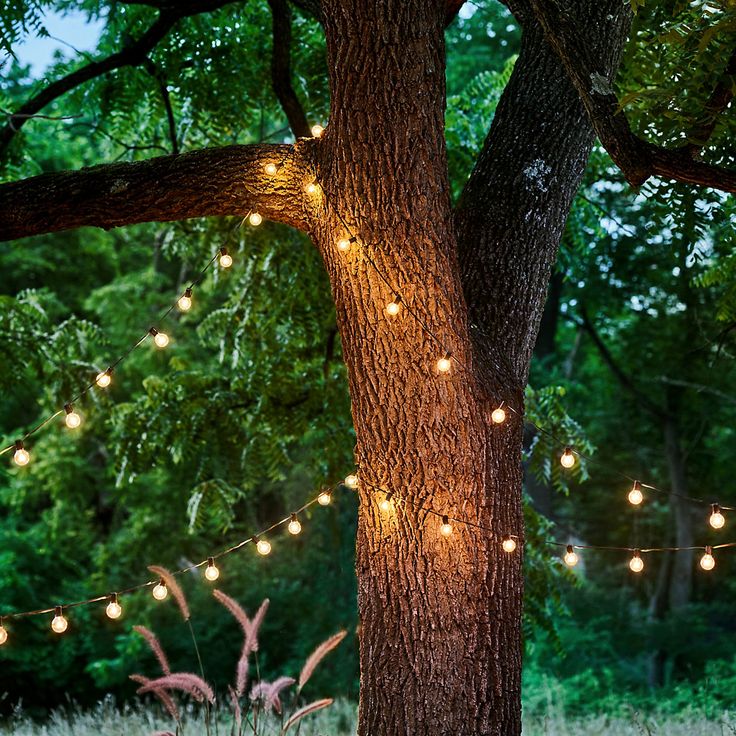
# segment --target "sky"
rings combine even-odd
[[[54,53],[59,50],[67,57],[75,56],[75,51],[71,46],[80,51],[93,51],[96,47],[97,41],[104,26],[104,21],[98,20],[88,21],[84,13],[70,12],[63,15],[49,11],[44,17],[44,25],[52,38],[41,38],[30,35],[13,48],[21,64],[31,64],[33,77],[41,76],[53,59]]]

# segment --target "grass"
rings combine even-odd
[[[719,719],[710,719],[695,713],[665,716],[640,714],[632,710],[628,717],[591,716],[583,719],[568,719],[561,709],[554,710],[546,716],[526,720],[524,727],[524,736],[736,736],[736,713],[724,712]],[[147,736],[159,729],[166,729],[170,725],[156,706],[146,710],[126,709],[120,712],[110,700],[87,712],[67,711],[55,712],[45,723],[35,723],[20,713],[10,720],[0,724],[0,736],[115,736]],[[299,736],[355,736],[355,705],[342,700],[330,709],[304,720]],[[188,717],[187,733],[197,734],[202,732],[191,712]],[[219,728],[220,735],[230,733],[227,728]]]

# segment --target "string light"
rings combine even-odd
[[[57,634],[62,634],[67,630],[68,626],[68,620],[64,617],[62,607],[58,605],[55,609],[55,614],[52,620],[51,625],[52,630]]]
[[[227,249],[223,245],[220,249],[219,263],[222,268],[229,268],[232,266],[233,262],[232,256],[228,253]]]
[[[257,212],[252,212],[249,216],[249,221],[250,225],[256,227],[262,224],[263,219],[261,215]]]
[[[316,194],[318,190],[318,186],[315,182],[310,182],[305,186],[305,190],[307,194],[312,195]]]
[[[716,563],[714,557],[712,553],[712,547],[706,545],[704,554],[701,558],[699,563],[701,568],[706,571],[710,571],[714,569]]]
[[[632,557],[629,563],[629,567],[632,572],[637,573],[641,573],[644,568],[644,562],[642,558],[639,550],[635,550]]]
[[[331,490],[323,490],[319,495],[317,499],[318,503],[323,506],[329,505],[331,501]]]
[[[323,135],[324,131],[324,127],[320,124],[316,124],[311,127],[311,132],[313,137],[319,138]]]
[[[98,374],[95,380],[96,385],[101,388],[107,388],[111,383],[112,370],[113,369],[109,368],[104,371]]]
[[[451,357],[449,353],[443,357],[438,360],[436,365],[438,372],[444,374],[448,373],[451,369],[452,366]]]
[[[719,504],[711,504],[711,514],[709,518],[709,523],[712,528],[717,529],[721,529],[725,524],[725,518],[721,511]]]
[[[507,416],[505,410],[500,406],[494,410],[491,415],[491,418],[494,424],[502,424],[506,420]]]
[[[566,565],[570,567],[574,567],[578,564],[579,558],[577,554],[576,554],[572,545],[566,545],[566,552],[563,559]]]
[[[345,486],[351,489],[356,489],[359,484],[359,480],[357,475],[353,474],[349,474],[344,481]]]
[[[5,627],[0,622],[0,646],[1,646],[7,642],[8,638],[8,633]]]
[[[15,451],[13,457],[14,463],[20,467],[28,466],[30,460],[30,453],[25,449],[23,441],[19,439],[15,441]]]
[[[182,312],[187,312],[191,309],[192,303],[192,288],[187,288],[182,296],[178,299],[177,303],[178,309]]]
[[[205,571],[205,577],[208,581],[213,582],[217,580],[220,576],[220,570],[216,565],[213,557],[209,557]]]
[[[296,513],[292,513],[288,525],[288,529],[289,533],[295,536],[301,533],[302,529],[302,526],[300,522]]]
[[[166,599],[168,595],[168,589],[165,581],[162,578],[152,589],[152,597],[158,601],[162,601]]]
[[[64,405],[65,417],[65,422],[66,426],[70,429],[74,429],[78,428],[81,424],[81,417],[73,408],[71,404],[68,403]]]
[[[260,555],[265,556],[269,555],[272,549],[272,547],[269,541],[265,539],[259,539],[257,536],[253,538],[256,543],[256,549]]]
[[[387,492],[384,496],[379,503],[379,507],[382,512],[387,513],[391,510],[392,506],[392,502],[393,494],[392,492]]]
[[[509,535],[504,537],[502,544],[502,547],[505,552],[510,553],[514,552],[517,548],[517,544],[515,539]]]
[[[277,165],[271,162],[271,163],[266,164],[264,167],[265,173],[272,176],[277,173],[278,169]]]
[[[566,468],[571,468],[575,465],[576,459],[571,447],[567,446],[565,449],[560,459],[561,465]]]
[[[168,346],[170,340],[167,334],[159,331],[156,328],[152,327],[149,330],[149,334],[153,337],[155,345],[159,348],[162,349]]]
[[[628,500],[632,505],[637,506],[641,504],[643,500],[643,494],[641,490],[641,485],[640,481],[636,480],[633,485],[627,496]]]
[[[394,300],[388,303],[385,308],[386,312],[389,316],[395,316],[399,313],[400,309],[401,301],[401,296],[397,295]]]
[[[356,237],[350,237],[348,238],[342,238],[337,241],[337,247],[341,252],[345,252],[349,251],[352,243],[356,242]]]
[[[106,607],[105,612],[108,618],[112,620],[116,620],[120,618],[122,614],[122,608],[119,602],[117,592],[110,595],[108,604]]]
[[[451,524],[447,515],[443,515],[441,524],[440,529],[441,534],[445,537],[449,537],[453,532],[453,528]]]

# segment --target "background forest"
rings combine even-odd
[[[215,219],[102,231],[82,230],[0,245],[0,429],[5,447],[127,348],[224,244],[235,257],[230,271],[209,270],[188,315],[172,314],[165,326],[173,341],[165,352],[146,346],[125,360],[108,392],[91,392],[80,409],[85,424],[72,434],[59,422],[37,436],[28,470],[0,463],[0,614],[79,599],[144,580],[151,562],[173,568],[201,559],[282,517],[353,469],[350,406],[332,302],[318,254],[305,237],[282,226]],[[556,458],[561,450],[544,435],[529,431],[525,461],[528,522],[525,699],[527,718],[541,722],[563,712],[574,718],[603,713],[633,719],[687,712],[736,732],[736,669],[736,553],[723,550],[711,575],[687,558],[684,575],[668,555],[649,556],[644,575],[631,575],[625,553],[587,552],[571,572],[544,539],[637,547],[733,541],[736,514],[719,533],[707,526],[709,507],[650,492],[639,509],[625,501],[631,484],[620,473],[711,502],[735,505],[736,275],[733,197],[654,181],[633,193],[602,149],[596,148],[567,226],[536,350],[528,401],[531,417],[592,457],[564,475]],[[237,142],[291,140],[270,82],[271,18],[267,2],[260,0],[181,20],[141,66],[119,69],[70,91],[22,128],[4,154],[3,181],[55,170]],[[248,550],[224,562],[220,587],[252,608],[271,598],[259,659],[265,677],[296,670],[312,647],[341,627],[351,635],[314,677],[314,692],[354,701],[358,695],[354,561],[355,500],[342,488],[329,508],[314,507],[298,539],[275,538],[273,554],[261,559]],[[40,716],[71,701],[87,708],[111,692],[122,701],[134,697],[128,675],[151,663],[132,622],[158,631],[176,669],[191,669],[193,653],[174,609],[143,594],[129,597],[122,626],[91,607],[73,612],[68,636],[54,637],[43,619],[12,624],[12,639],[0,652],[0,707],[6,716],[19,709]],[[731,2],[641,3],[618,83],[618,95],[637,129],[667,144],[676,130],[703,131],[697,83],[688,79],[687,95],[671,69],[691,68],[693,77],[723,68],[736,43],[736,9]],[[468,5],[447,32],[448,74],[447,137],[454,190],[461,191],[518,52],[519,30],[503,4],[489,0]],[[151,25],[152,9],[103,1],[11,3],[0,14],[5,56],[0,65],[0,110],[14,110],[34,92],[89,60],[67,47],[39,77],[11,55],[20,39],[44,32],[43,11],[75,9],[104,22],[95,57],[109,54]],[[229,678],[239,635],[202,580],[185,580],[206,670],[221,685]],[[312,123],[326,124],[329,106],[322,34],[314,20],[295,12],[294,82]],[[736,122],[732,110],[722,115],[707,145],[733,163]]]

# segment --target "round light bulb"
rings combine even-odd
[[[348,238],[343,238],[337,241],[337,248],[342,252],[348,252],[351,246],[351,242]]]
[[[328,491],[324,491],[319,494],[317,500],[320,505],[325,506],[329,505],[331,501],[331,493]]]
[[[440,533],[445,537],[449,537],[453,532],[453,528],[449,521],[449,519],[447,516],[443,516],[442,521],[440,528]]]
[[[316,193],[318,188],[316,183],[310,182],[305,187],[305,189],[306,193],[312,195]]]
[[[0,646],[1,646],[7,642],[8,638],[8,633],[4,626],[0,625]]]
[[[354,489],[358,488],[359,480],[356,474],[351,474],[345,477],[344,483],[349,489]]]
[[[111,598],[106,608],[106,616],[112,620],[116,620],[120,618],[122,614],[122,608],[117,599],[117,595],[111,596]]]
[[[448,373],[451,369],[452,365],[451,360],[448,356],[440,358],[437,362],[437,370],[441,373]]]
[[[258,553],[262,555],[262,556],[266,556],[270,553],[272,548],[270,542],[264,539],[259,539],[256,545]]]
[[[514,552],[517,547],[517,543],[515,539],[509,536],[507,536],[502,543],[502,547],[505,552],[510,553]]]
[[[292,514],[287,528],[288,528],[289,533],[295,536],[299,534],[302,530],[302,526],[296,515],[297,514]]]
[[[311,127],[312,136],[316,138],[320,138],[324,132],[324,128],[321,124],[316,124]]]
[[[506,419],[506,411],[501,407],[497,407],[492,413],[491,418],[494,424],[499,424],[503,423]]]
[[[192,305],[192,299],[191,297],[192,293],[191,289],[187,289],[183,295],[178,299],[177,304],[179,311],[186,312],[190,310]]]
[[[213,582],[217,580],[220,576],[220,572],[219,568],[215,564],[214,559],[210,558],[208,562],[207,566],[205,570],[205,576],[207,580]]]
[[[571,448],[567,447],[563,453],[560,459],[561,465],[566,468],[571,468],[575,465],[576,459],[574,454]]]
[[[63,616],[62,609],[57,607],[53,618],[51,623],[51,627],[54,632],[58,634],[62,634],[66,631],[68,627],[68,623],[67,619]]]
[[[629,562],[629,566],[632,572],[637,573],[642,572],[644,568],[644,564],[643,560],[638,552],[636,552]]]
[[[162,332],[158,332],[154,337],[154,341],[155,345],[159,348],[164,348],[169,345],[170,340],[167,334]]]
[[[111,383],[111,375],[109,371],[104,371],[98,374],[95,381],[97,386],[101,388],[107,388]]]
[[[232,266],[233,262],[232,256],[226,252],[221,253],[219,260],[220,266],[224,268],[229,268]]]
[[[636,506],[640,505],[643,501],[643,494],[637,481],[628,494],[628,500],[632,505]]]
[[[706,545],[704,554],[700,560],[700,565],[703,570],[708,571],[714,569],[716,563],[714,558],[712,554],[712,547]]]
[[[30,454],[24,447],[22,441],[16,441],[16,448],[13,457],[14,463],[20,467],[27,466],[30,461]]]
[[[161,581],[155,585],[152,590],[152,594],[154,598],[159,601],[162,601],[166,599],[168,595],[168,589],[166,585],[163,581]]]
[[[392,506],[392,494],[387,494],[379,501],[379,507],[382,512],[387,513],[391,510]]]
[[[709,518],[709,523],[713,529],[721,529],[725,524],[725,518],[717,504],[712,504],[712,512]]]
[[[276,174],[278,170],[278,167],[273,163],[269,163],[265,165],[264,169],[267,174],[272,176]]]
[[[573,567],[577,565],[579,561],[579,557],[574,551],[572,545],[568,545],[563,559],[566,565]]]
[[[390,316],[395,316],[399,313],[400,309],[400,304],[396,301],[391,301],[386,306],[386,313]]]
[[[249,222],[252,226],[256,227],[262,224],[263,219],[261,215],[257,212],[252,212],[249,217]]]
[[[70,429],[74,429],[78,428],[81,424],[81,416],[76,412],[70,408],[69,409],[66,414],[65,418],[65,422],[66,426]]]

